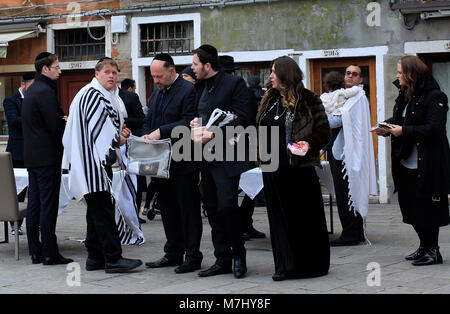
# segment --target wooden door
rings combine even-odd
[[[63,71],[58,82],[59,86],[59,90],[58,97],[60,103],[65,113],[68,114],[70,105],[75,96],[81,88],[90,83],[96,72],[92,69],[88,70],[73,70]]]
[[[377,109],[376,86],[376,78],[375,57],[352,57],[348,58],[318,59],[310,60],[310,74],[311,90],[314,91],[317,95],[321,95],[324,91],[323,86],[323,77],[328,73],[332,71],[336,71],[345,75],[345,70],[349,65],[356,64],[361,68],[363,81],[364,89],[369,100],[370,106],[371,125],[375,125],[377,122]],[[375,158],[377,160],[378,146],[378,137],[373,133],[373,138]]]

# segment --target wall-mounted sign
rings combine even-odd
[[[83,62],[72,62],[69,64],[69,68],[72,69],[82,69],[83,67]]]
[[[448,50],[450,50],[450,42],[447,42],[445,45],[445,49]]]
[[[340,55],[340,53],[339,49],[332,49],[330,50],[323,50],[322,52],[323,56],[328,57],[335,57]]]

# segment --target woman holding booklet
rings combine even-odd
[[[399,89],[399,94],[396,100],[392,117],[383,124],[373,130],[377,135],[386,136],[391,135],[392,145],[391,155],[392,159],[392,173],[404,222],[413,226],[420,240],[420,246],[415,252],[405,257],[416,266],[439,264],[444,263],[438,247],[439,227],[448,225],[450,221],[449,217],[448,196],[450,189],[450,152],[448,140],[446,134],[446,124],[448,107],[447,97],[440,89],[434,78],[429,74],[427,66],[416,56],[403,56],[397,66],[397,79],[394,83]]]

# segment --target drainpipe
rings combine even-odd
[[[181,10],[185,10],[203,8],[228,7],[242,5],[265,3],[269,4],[275,2],[279,2],[283,0],[241,0],[239,1],[226,1],[211,3],[188,4],[182,5],[174,5],[170,6],[146,8],[124,9],[107,10],[107,9],[91,11],[78,14],[77,16],[84,16],[101,15],[108,16],[118,14],[147,13],[145,12],[163,12]],[[64,13],[64,14],[34,17],[17,18],[2,20],[0,20],[0,24],[17,23],[23,22],[40,21],[56,19],[61,19],[70,16],[74,16],[74,13]]]

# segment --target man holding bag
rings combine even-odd
[[[165,255],[157,261],[146,263],[149,268],[156,268],[172,266],[179,266],[175,269],[175,273],[186,273],[200,269],[203,256],[200,250],[200,244],[202,233],[202,224],[200,206],[200,195],[198,186],[199,178],[199,173],[194,161],[183,161],[176,162],[172,161],[170,169],[170,179],[152,178],[156,183],[162,219],[167,241],[164,247]],[[186,80],[176,73],[172,57],[164,52],[155,56],[150,67],[152,77],[158,89],[152,94],[148,113],[144,121],[143,132],[143,138],[150,140],[156,140],[171,138],[171,131],[178,126],[184,126],[189,127],[189,123],[195,116],[194,106],[195,96],[194,85]]]

